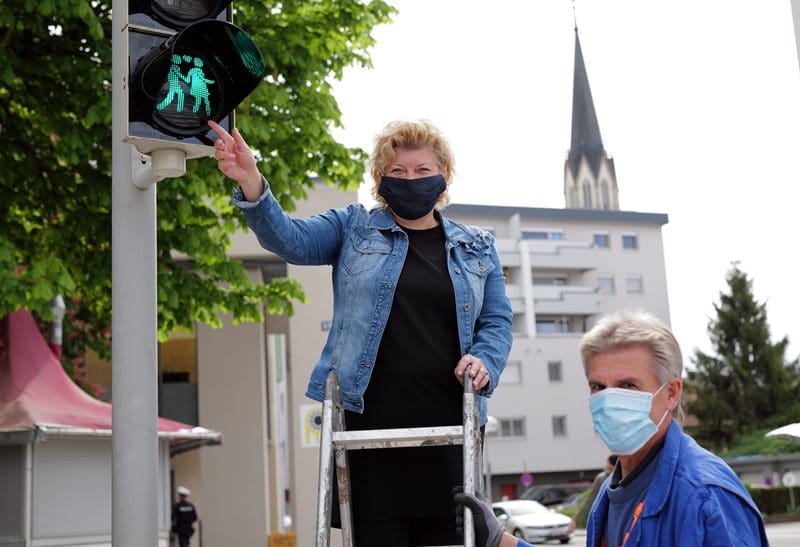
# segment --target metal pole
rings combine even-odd
[[[800,62],[800,0],[791,0],[791,6],[793,22],[798,59]]]
[[[155,184],[142,191],[132,184],[132,161],[139,159],[131,145],[121,142],[127,131],[127,118],[125,92],[128,77],[127,0],[112,0],[112,309],[113,331],[112,362],[112,423],[112,542],[115,547],[145,547],[158,545],[158,492],[157,385],[156,290],[156,195]]]
[[[485,495],[489,500],[493,500],[492,477],[492,473],[491,464],[489,456],[489,438],[496,436],[499,426],[499,422],[497,418],[493,416],[488,416],[485,428],[485,436],[483,448],[483,459],[485,466],[485,471],[486,475],[485,482]]]
[[[479,429],[479,424],[477,412],[477,403],[471,380],[468,374],[470,367],[466,368],[463,378],[463,455],[462,459],[464,479],[463,487],[465,493],[474,494],[479,493],[479,488],[476,483],[479,475],[477,464],[480,460],[478,455],[479,447],[478,443]],[[465,507],[463,516],[464,530],[464,547],[475,547],[475,536],[473,516],[471,510]]]
[[[318,497],[316,527],[316,547],[330,547],[330,534],[332,503],[332,480],[334,460],[334,450],[332,438],[333,432],[333,426],[334,402],[333,398],[336,381],[335,373],[331,372],[327,376],[325,386],[325,397],[323,402],[320,444],[320,451],[318,481]]]

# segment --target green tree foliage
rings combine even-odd
[[[5,167],[0,173],[0,316],[24,306],[47,320],[51,297],[62,293],[70,302],[70,320],[79,320],[86,345],[107,356],[111,315],[111,0],[4,0],[0,5],[0,162]],[[292,211],[296,199],[304,199],[315,178],[345,188],[355,188],[363,177],[365,151],[340,145],[330,134],[342,118],[330,85],[350,65],[368,66],[373,27],[389,21],[393,8],[379,0],[244,0],[234,3],[234,21],[251,35],[264,54],[268,76],[237,110],[237,123],[260,159],[260,167],[284,208]],[[158,244],[158,319],[161,338],[178,328],[191,329],[197,321],[219,326],[219,312],[229,312],[235,321],[261,320],[259,310],[266,297],[270,313],[291,313],[291,300],[304,298],[301,288],[293,280],[279,279],[267,286],[250,281],[242,264],[227,257],[232,233],[243,226],[243,218],[230,204],[232,182],[223,178],[212,159],[188,161],[186,176],[162,181],[157,186]]]
[[[789,340],[785,337],[776,343],[772,343],[767,319],[766,304],[755,301],[751,280],[735,264],[726,276],[729,292],[720,294],[720,301],[715,305],[716,317],[709,322],[708,333],[715,352],[712,356],[696,350],[692,361],[695,366],[687,375],[688,412],[699,420],[698,426],[689,429],[698,441],[718,451],[727,449],[745,434],[760,428],[771,428],[800,420],[800,372],[797,359],[788,363],[785,354]]]

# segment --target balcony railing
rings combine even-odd
[[[537,314],[568,315],[590,315],[600,312],[601,299],[596,288],[578,285],[533,285],[534,309]]]

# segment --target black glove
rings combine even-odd
[[[503,525],[496,519],[489,500],[482,496],[464,493],[461,487],[454,489],[454,499],[456,503],[456,530],[459,535],[464,536],[464,506],[468,507],[472,512],[476,543],[476,547],[499,547],[504,530]]]

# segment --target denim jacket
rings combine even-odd
[[[323,401],[325,380],[329,371],[336,371],[341,389],[343,407],[363,414],[365,392],[373,369],[379,345],[408,248],[408,238],[388,209],[378,207],[369,211],[360,204],[351,204],[345,209],[332,209],[306,219],[291,219],[280,207],[265,182],[265,191],[256,202],[245,202],[240,189],[235,189],[233,203],[242,209],[248,224],[263,247],[279,255],[290,263],[300,265],[331,265],[334,302],[333,318],[327,341],[311,374],[306,395],[314,400]],[[498,383],[499,377],[506,364],[512,340],[511,328],[512,310],[505,292],[504,278],[492,235],[475,227],[467,227],[443,217],[437,212],[437,217],[444,229],[447,262],[454,289],[461,355],[470,354],[481,359],[489,371],[490,381],[478,394],[480,423],[485,424],[487,418],[486,401]]]

